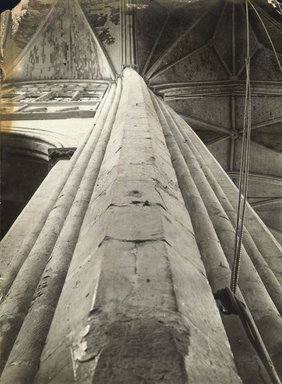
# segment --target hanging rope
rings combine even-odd
[[[269,375],[273,383],[274,384],[282,384],[274,365],[262,339],[258,329],[255,323],[251,313],[245,304],[237,298],[235,294],[228,287],[218,291],[214,296],[218,303],[221,310],[225,315],[234,314],[238,315],[245,330],[248,337],[256,351],[262,362],[266,368]]]
[[[240,265],[242,243],[244,226],[247,197],[248,190],[249,172],[250,145],[251,129],[251,98],[250,75],[250,39],[249,24],[248,5],[248,1],[246,0],[246,61],[246,74],[245,97],[244,112],[243,127],[242,144],[240,162],[239,185],[239,193],[236,224],[234,252],[234,259],[231,276],[231,282],[230,287],[233,293],[236,294],[236,288],[238,284]]]
[[[250,149],[251,125],[251,98],[250,75],[250,39],[249,18],[248,3],[249,3],[263,26],[272,48],[279,68],[282,74],[282,66],[270,35],[261,17],[256,8],[250,0],[245,0],[246,18],[246,76],[245,97],[244,112],[243,127],[242,144],[240,162],[239,185],[239,193],[236,226],[234,252],[234,259],[231,276],[231,281],[230,285],[231,291],[235,294],[238,283],[240,267],[241,254],[244,226],[248,187],[249,175]]]
[[[262,339],[251,313],[245,304],[237,298],[235,294],[238,283],[244,226],[248,189],[249,175],[250,153],[251,123],[251,97],[250,74],[250,38],[249,23],[248,4],[249,0],[246,0],[246,65],[246,81],[243,126],[242,144],[240,162],[239,185],[239,192],[234,249],[234,260],[232,270],[230,288],[221,289],[214,295],[216,300],[220,303],[221,311],[225,314],[238,314],[248,337],[266,368],[274,384],[281,384],[281,382],[274,365]],[[277,55],[278,62],[280,63]]]

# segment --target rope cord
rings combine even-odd
[[[247,335],[252,344],[261,360],[268,372],[273,384],[281,384],[281,381],[275,367],[269,354],[266,348],[263,340],[261,336],[250,311],[246,305],[236,297],[236,296],[227,286],[227,288],[220,290],[215,294],[215,299],[219,302],[221,311],[225,314],[234,314],[238,315],[241,321]]]
[[[240,162],[239,185],[239,193],[237,213],[236,228],[235,234],[234,257],[233,268],[232,268],[230,288],[235,295],[236,291],[236,288],[238,284],[240,266],[242,242],[247,198],[249,175],[250,142],[251,132],[251,98],[250,75],[250,40],[249,23],[248,4],[248,0],[246,0],[246,52],[247,50],[246,59],[246,76],[245,97],[244,112],[243,127],[242,144]]]
[[[275,367],[265,345],[249,309],[244,305],[244,303],[239,300],[234,296],[237,306],[237,310],[242,323],[249,338],[252,344],[256,350],[260,358],[267,370],[269,375],[274,383],[272,384],[281,384],[281,382]]]
[[[245,304],[236,297],[236,291],[239,276],[242,244],[244,228],[249,179],[250,157],[251,121],[251,95],[250,72],[250,35],[248,2],[254,8],[249,0],[245,0],[246,16],[246,74],[245,97],[243,121],[243,125],[242,144],[240,160],[239,187],[239,192],[237,213],[235,239],[234,252],[234,260],[232,269],[230,287],[219,291],[215,295],[215,299],[219,301],[222,312],[226,314],[238,314],[248,337],[266,368],[274,384],[281,384],[281,382],[274,365],[262,339],[251,313]],[[271,42],[281,69],[280,63],[274,47],[272,41]],[[267,31],[270,41],[270,37]]]
[[[246,85],[245,98],[244,113],[243,126],[242,145],[240,161],[239,186],[239,193],[237,213],[236,227],[234,251],[234,260],[232,270],[230,287],[232,292],[236,293],[236,288],[238,284],[240,266],[242,242],[243,238],[244,225],[248,188],[249,177],[250,147],[251,123],[251,98],[250,75],[250,39],[249,16],[248,3],[249,3],[259,19],[266,33],[271,45],[280,70],[282,74],[282,67],[276,50],[270,35],[262,19],[257,10],[250,0],[246,0],[245,4],[246,14],[246,52],[247,50],[246,58]]]

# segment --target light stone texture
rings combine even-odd
[[[116,383],[139,383],[143,382],[188,383],[222,382],[239,383],[229,346],[210,288],[195,240],[189,215],[185,208],[160,125],[153,107],[148,90],[139,76],[132,70],[126,69],[124,73],[122,96],[106,153],[89,206],[84,219],[74,254],[42,355],[40,368],[34,383],[63,383],[75,380],[82,383],[104,383],[111,379]],[[137,140],[135,135],[126,133],[133,129],[145,140]],[[207,363],[205,353],[211,356]],[[135,89],[133,98],[130,90]]]

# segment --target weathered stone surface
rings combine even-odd
[[[37,369],[45,338],[49,334],[36,381],[56,384],[70,382],[186,382],[238,382],[228,345],[212,296],[212,292],[229,284],[232,260],[238,191],[214,158],[182,120],[164,105],[164,121],[156,114],[144,82],[126,71],[123,79],[124,89],[117,116],[105,119],[107,134],[98,135],[97,146],[88,146],[85,156],[78,159],[75,179],[65,170],[47,179],[15,226],[6,243],[4,262],[7,274],[0,278],[6,292],[16,277],[2,309],[3,337],[10,335],[4,361],[13,346],[2,380],[6,384],[30,383]],[[38,132],[41,128],[60,145],[62,129],[67,129],[67,141],[75,140],[70,132],[76,130],[81,141],[96,110],[95,97],[92,108],[75,110],[43,105],[55,86],[55,98],[60,99],[55,78],[107,78],[128,64],[140,71],[154,89],[191,124],[236,183],[240,158],[244,103],[246,35],[245,12],[240,1],[148,0],[59,0],[56,8],[46,16],[55,0],[29,0],[29,8],[16,35],[16,46],[10,36],[4,36],[5,70],[24,46],[15,78],[20,80],[47,79],[46,87],[41,83],[40,106],[13,104],[13,97],[7,97],[2,108],[5,129],[17,123],[19,133],[22,128]],[[279,128],[281,121],[281,74],[264,29],[254,12],[250,11],[252,118],[251,171],[249,194],[261,217],[279,234],[279,204],[281,181]],[[278,365],[281,355],[281,312],[281,247],[248,205],[245,231],[240,285],[274,361]],[[269,384],[270,380],[245,334],[238,317],[222,317],[240,376],[244,384]],[[281,44],[277,13],[272,5],[260,0],[256,2],[280,58]],[[33,104],[39,84],[25,84],[26,95],[21,98]],[[86,100],[83,86],[74,96],[70,90],[74,81],[65,87],[67,97]],[[177,127],[162,132],[171,113]],[[20,223],[30,233],[21,245]],[[32,211],[41,202],[43,211],[33,219]],[[59,188],[67,179],[69,187],[61,195]],[[48,204],[44,191],[53,193]],[[109,135],[114,119],[116,123],[109,142]],[[45,220],[51,207],[51,220]],[[49,328],[55,309],[56,313],[49,333]],[[110,107],[112,99],[107,96],[106,102]],[[108,144],[108,151],[104,160],[104,150]],[[35,144],[34,151],[44,146]]]
[[[63,383],[75,378],[79,382],[105,383],[111,378],[118,383],[165,382],[170,383],[205,382],[210,376],[213,382],[241,382],[235,372],[228,344],[210,288],[195,240],[192,227],[179,190],[159,123],[156,118],[149,94],[138,75],[131,70],[125,70],[122,96],[111,137],[97,183],[79,235],[78,241],[42,356],[41,365],[35,383]],[[150,138],[136,142],[134,136],[125,135],[132,123],[136,132]],[[178,210],[174,211],[172,199],[182,208],[183,214],[177,217]],[[210,361],[205,365],[202,347],[210,354]],[[163,197],[156,191],[160,188],[169,204],[165,206]],[[62,361],[57,361],[57,353],[66,355]],[[149,167],[153,174],[137,171]],[[136,112],[132,113],[131,103],[139,106]],[[203,369],[192,368],[196,360]],[[133,86],[135,90],[134,100],[129,93]],[[71,351],[71,356],[67,357],[66,351]],[[124,171],[131,167],[133,172]]]
[[[173,127],[173,135],[168,131],[169,113],[164,106],[163,112],[167,115],[165,120],[156,114],[147,86],[134,71],[127,69],[124,74],[121,98],[111,96],[107,100],[112,112],[97,114],[99,125],[89,137],[84,150],[78,149],[75,165],[67,182],[71,195],[66,194],[70,212],[64,220],[56,212],[52,214],[55,224],[62,220],[62,226],[53,250],[36,289],[34,280],[27,284],[23,273],[39,265],[32,277],[37,280],[45,260],[34,256],[41,254],[46,258],[44,243],[38,242],[27,263],[19,272],[16,282],[2,307],[7,309],[1,319],[4,327],[6,323],[11,326],[11,333],[5,331],[6,342],[11,336],[11,346],[18,330],[19,333],[2,376],[2,382],[6,384],[30,382],[36,372],[41,354],[40,366],[35,379],[35,384],[48,383],[87,382],[103,383],[113,377],[116,383],[166,382],[171,383],[227,382],[240,383],[229,346],[210,286],[217,287],[227,283],[230,275],[223,250],[230,241],[227,235],[230,231],[223,228],[218,238],[215,232],[223,221],[216,221],[219,213],[223,215],[221,220],[228,220],[228,211],[224,213],[218,204],[217,197],[207,193],[208,184],[192,152],[199,150],[203,161],[208,158],[199,141],[190,142],[192,153],[182,145],[179,134],[183,121],[179,120],[179,132]],[[272,330],[280,327],[278,318],[273,315],[272,304],[267,303],[271,315],[266,322],[264,308],[259,309],[259,301],[255,298],[251,306],[260,325],[271,324],[264,332],[269,338],[274,357],[278,359],[279,353],[273,340]],[[246,358],[251,359],[250,368],[244,378],[256,373],[254,366],[258,362],[249,349]],[[238,321],[223,321],[229,333],[232,326],[238,327]],[[211,160],[216,181],[220,174],[217,162]],[[63,197],[61,193],[55,209],[64,209]],[[231,337],[232,347],[241,350],[237,340]],[[48,218],[44,232],[47,237],[51,222]],[[19,287],[26,287],[26,294],[18,293]],[[241,338],[241,331],[236,330],[236,335]],[[207,267],[208,281],[203,261]],[[202,240],[197,244],[199,233]],[[134,98],[130,92],[134,87]],[[191,207],[187,202],[188,197],[191,201]],[[46,344],[41,355],[46,336]]]
[[[223,188],[228,184],[233,185],[226,175],[221,170],[214,158],[208,169],[205,162],[210,155],[207,150],[182,119],[171,110],[171,116],[163,105],[162,111],[166,116],[165,126],[166,137],[169,137],[168,146],[172,155],[182,191],[188,209],[191,214],[193,226],[196,230],[196,238],[201,250],[201,255],[205,254],[204,263],[207,268],[208,275],[211,285],[217,290],[221,281],[228,276],[228,269],[221,277],[223,270],[219,268],[217,272],[213,267],[223,255],[218,252],[210,252],[215,243],[210,243],[211,249],[206,249],[204,237],[201,233],[201,226],[206,227],[207,221],[211,220],[227,258],[232,268],[233,256],[232,250],[234,235],[234,230],[231,224],[235,225],[235,217],[231,217],[236,204],[231,194],[225,195],[221,187],[221,183],[216,183],[220,174],[226,183]],[[247,221],[244,237],[244,243],[247,249],[242,248],[241,272],[239,284],[269,352],[279,374],[280,370],[279,362],[281,351],[281,317],[279,313],[281,306],[280,288],[275,276],[277,269],[272,270],[268,264],[264,248],[264,241],[273,242],[272,248],[281,255],[281,251],[274,240],[269,235],[266,228],[261,233],[265,235],[259,242],[255,242],[251,235],[255,225],[255,214],[250,208],[248,213],[252,215],[252,220]],[[242,347],[234,339],[234,329],[230,330],[230,321],[224,321],[232,344],[236,361],[239,361],[240,373],[242,378],[250,377],[252,371],[258,382],[264,381],[260,373],[262,368],[253,370],[256,358],[247,347],[242,354]],[[184,171],[185,167],[184,158],[190,171]],[[179,136],[177,125],[184,136]],[[218,267],[223,267],[225,263],[221,261]],[[236,333],[241,332],[237,324]],[[195,207],[201,216],[195,214]],[[206,216],[206,223],[200,219]],[[195,205],[190,201],[196,198]],[[188,181],[193,188],[188,188]],[[257,274],[261,274],[262,282]],[[174,133],[169,132],[169,126]],[[193,149],[194,155],[189,151]],[[200,163],[197,165],[196,157]],[[208,231],[211,236],[212,231]],[[247,254],[246,249],[251,254]]]
[[[98,43],[92,31],[89,26],[85,21],[85,17],[77,1],[62,0],[55,4],[49,14],[48,18],[42,20],[42,24],[37,33],[25,48],[21,54],[16,60],[16,65],[8,75],[10,79],[24,80],[63,79],[92,79],[111,78],[111,70]]]
[[[120,33],[121,24],[120,17],[121,13],[119,0],[95,0],[95,3],[91,0],[79,0],[79,2],[91,27],[102,44],[109,58],[118,74],[121,68],[121,53],[120,44],[121,46]]]
[[[40,356],[66,275],[80,229],[104,155],[118,103],[120,92],[120,80],[117,87],[113,85],[109,94],[109,104],[105,107],[104,102],[95,119],[96,127],[88,134],[88,140],[78,149],[73,157],[72,166],[69,177],[57,199],[56,203],[48,217],[41,233],[30,252],[25,262],[19,272],[2,304],[1,323],[2,330],[1,347],[3,364],[9,355],[1,380],[8,384],[18,380],[22,382],[30,382],[36,373]],[[24,353],[27,344],[30,348]],[[57,214],[62,208],[61,215]],[[16,366],[13,361],[17,361]]]

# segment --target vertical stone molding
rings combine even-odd
[[[116,92],[116,85],[113,84],[108,96],[107,105],[104,101],[94,119],[94,125],[86,140],[76,152],[70,161],[70,168],[61,176],[64,182],[58,190],[54,205],[47,214],[42,228],[37,238],[32,237],[31,241],[26,240],[27,244],[25,250],[29,251],[21,261],[16,260],[8,266],[3,278],[1,312],[0,318],[1,332],[0,344],[1,352],[1,365],[4,365],[31,304],[34,305],[34,297],[43,295],[39,291],[46,286],[45,276],[43,286],[40,279],[48,261],[53,260],[53,252],[58,249],[64,260],[64,265],[60,273],[65,273],[68,266],[67,254],[71,256],[80,227],[79,222],[83,217],[87,204],[87,194],[91,196],[91,186],[90,191],[80,187],[89,173],[90,161],[94,153],[96,158],[95,166],[99,171],[99,161],[101,162],[106,145],[105,134],[109,134],[117,105],[118,92]],[[64,282],[62,275],[54,273],[52,277],[59,280],[59,286]],[[49,328],[45,325],[42,329],[43,343]],[[50,307],[49,314],[51,318],[55,308]],[[30,333],[35,336],[32,327],[28,326]],[[69,221],[77,219],[77,226]],[[52,300],[56,303],[58,297],[54,296]],[[37,313],[41,316],[44,312]],[[91,174],[91,180],[95,180]],[[25,339],[29,335],[23,335]],[[8,373],[9,381],[11,375]],[[21,342],[16,344],[21,346]],[[39,354],[35,359],[39,359]],[[24,374],[19,375],[24,378]]]
[[[132,383],[165,381],[178,383],[221,382],[239,383],[228,342],[205,273],[189,216],[184,205],[161,127],[147,87],[139,75],[131,69],[124,69],[121,98],[111,135],[95,187],[82,224],[76,246],[41,358],[40,367],[34,383],[51,383],[84,382],[107,383],[110,379],[116,383]],[[10,358],[7,366],[6,377],[13,372],[14,359]]]
[[[121,77],[111,85],[94,118],[93,127],[82,145],[78,147],[70,161],[56,164],[4,240],[4,250],[0,314],[1,384],[49,384],[86,383],[104,384],[110,382],[117,384],[165,383],[190,384],[208,383],[220,384],[249,382],[253,379],[257,384],[272,383],[246,335],[237,316],[221,317],[213,296],[216,291],[229,285],[234,243],[236,194],[231,181],[186,123],[161,100],[154,95],[134,69],[125,67]],[[276,365],[281,349],[281,291],[276,274],[265,256],[265,245],[274,239],[266,229],[263,233],[265,241],[256,240],[253,223],[258,219],[250,207],[245,232],[239,295],[248,305]],[[43,209],[32,223],[32,216],[40,204]],[[24,243],[19,227],[27,225]]]
[[[278,2],[263,0],[252,1],[240,0],[22,0],[15,8],[0,15],[0,126],[3,148],[1,171],[3,180],[1,212],[0,279],[0,384],[275,384],[282,383],[282,233],[281,221],[282,203],[281,140],[277,140],[282,124],[281,28]],[[244,219],[240,220],[239,193],[242,178],[246,181]],[[235,296],[229,291],[234,265],[239,269]],[[235,258],[235,246],[243,234],[239,260]]]
[[[250,254],[255,253],[255,246],[263,257],[264,261],[258,256],[260,261],[255,264],[260,271],[259,265],[266,263],[269,267],[262,271],[262,274],[267,273],[269,268],[281,285],[282,283],[282,265],[277,261],[281,259],[282,251],[281,246],[272,235],[269,230],[248,203],[247,205],[244,238],[244,246],[249,249]],[[177,123],[187,139],[192,143],[191,147],[196,155],[202,157],[201,164],[205,164],[205,169],[209,168],[209,174],[213,174],[217,182],[209,182],[217,189],[216,194],[218,195],[221,189],[224,193],[225,197],[225,209],[228,215],[230,215],[230,211],[235,212],[237,208],[238,194],[238,190],[232,181],[203,143],[199,138],[181,117],[176,114],[171,108],[167,107],[174,116]],[[234,220],[229,216],[232,222]],[[248,236],[248,232],[252,239]],[[270,248],[272,252],[268,252]]]
[[[211,286],[217,290],[222,283],[224,278],[228,280],[227,287],[230,282],[228,270],[223,273],[222,268],[226,268],[225,256],[232,269],[234,255],[235,219],[234,208],[228,200],[214,176],[204,163],[199,163],[200,157],[186,132],[191,131],[188,125],[182,127],[177,124],[177,114],[170,109],[153,95],[154,102],[160,118],[182,193],[194,227],[197,241],[206,267]],[[246,228],[244,242],[251,255],[249,255],[244,247],[242,248],[241,275],[239,285],[255,320],[270,354],[276,363],[279,370],[279,362],[282,346],[282,336],[281,309],[281,298],[282,294],[281,287],[274,274],[262,255],[256,247]],[[215,246],[220,244],[222,248],[220,252]],[[269,239],[273,238],[269,232]]]

